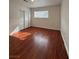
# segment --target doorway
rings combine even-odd
[[[25,29],[25,28],[29,27],[29,16],[28,18],[29,13],[27,11],[21,10],[20,9],[20,13],[19,16],[20,14],[19,19],[19,30]]]

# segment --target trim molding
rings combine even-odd
[[[67,45],[65,39],[64,41],[64,37],[62,31],[61,32],[61,33],[64,43],[68,56],[69,56],[69,53]]]
[[[10,35],[14,35],[12,34],[19,31],[19,30],[18,26],[14,29],[15,30],[11,32]]]

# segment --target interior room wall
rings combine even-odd
[[[28,24],[29,22],[28,26],[31,26],[30,25],[30,9],[24,5],[26,4],[20,0],[19,1],[17,0],[9,0],[9,34],[13,32],[14,31],[19,31],[19,28],[17,28],[21,17],[20,17],[19,13],[21,9],[22,10],[25,11],[25,15],[26,13],[25,18],[28,19]],[[24,22],[27,23],[27,20]],[[27,27],[27,25],[25,23],[26,27]],[[29,12],[29,16],[28,14]]]
[[[67,50],[67,52],[69,52],[69,1],[67,0],[62,0],[61,9],[61,33],[64,40],[65,46]],[[68,54],[69,54],[70,53],[68,53]]]
[[[31,8],[31,12],[32,16],[31,21],[32,19],[31,26],[32,26],[45,28],[57,30],[61,29],[60,28],[60,5],[55,5],[57,6],[51,6],[45,7]],[[48,15],[49,15],[47,19],[45,18],[34,18],[34,11],[48,11]]]

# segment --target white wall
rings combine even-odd
[[[31,9],[32,17],[32,25],[31,23],[32,26],[45,28],[59,30],[60,28],[60,6],[50,6],[46,7],[42,7],[34,8]],[[47,19],[41,18],[34,18],[34,11],[48,11],[49,15]]]
[[[26,7],[24,2],[21,0],[17,1],[19,0],[9,0],[9,33],[13,32],[17,27],[20,19],[21,18],[19,12],[21,11],[19,10],[24,10],[26,15],[26,18],[25,16],[26,20],[29,20],[29,25],[28,26],[30,26],[30,9]],[[26,14],[29,13],[29,15]],[[27,23],[27,22],[28,21],[24,22]],[[27,25],[25,26],[27,27]]]
[[[69,4],[69,1],[67,0],[62,0],[61,11],[61,33],[64,40],[65,45],[67,50],[67,52],[69,52],[69,6],[68,8]],[[68,54],[69,54],[70,53],[68,53]]]

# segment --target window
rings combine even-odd
[[[34,14],[34,18],[48,18],[48,11],[35,11]]]

